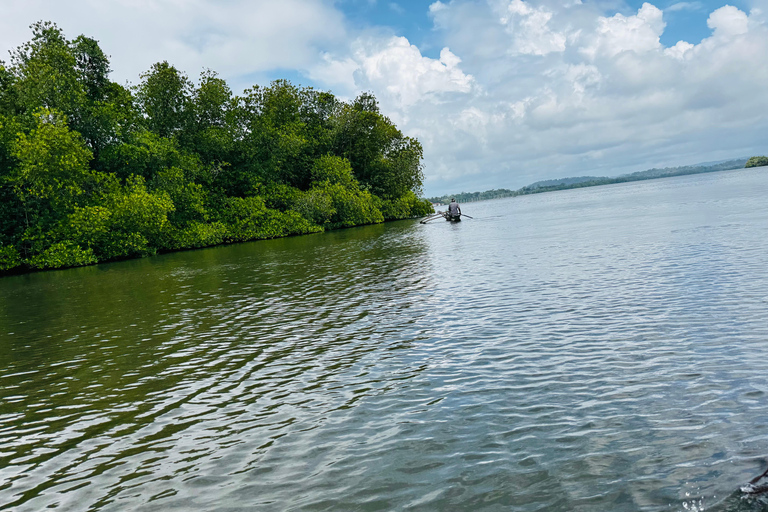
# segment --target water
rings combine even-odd
[[[220,511],[345,510],[568,511],[767,510],[768,499],[746,497],[738,488],[768,467],[768,323],[765,315],[768,304],[768,171],[746,170],[582,189],[463,205],[472,219],[459,224],[401,222],[316,235],[164,255],[153,258],[0,279],[0,509],[20,511],[59,510],[197,510]]]

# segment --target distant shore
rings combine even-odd
[[[656,168],[615,177],[599,177],[591,176],[573,177],[540,181],[516,190],[502,189],[494,189],[482,192],[464,192],[428,198],[431,203],[448,203],[452,197],[459,202],[472,202],[539,193],[620,183],[695,174],[714,172],[752,167],[761,157],[735,159],[713,163],[698,164],[678,167]]]

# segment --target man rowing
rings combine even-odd
[[[450,220],[456,220],[460,219],[461,214],[461,210],[459,205],[453,197],[448,207],[448,215]]]

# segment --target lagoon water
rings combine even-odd
[[[768,500],[744,496],[738,488],[768,467],[768,171],[759,168],[557,192],[463,205],[473,219],[457,224],[407,221],[309,236],[221,247],[103,265],[0,279],[0,509],[36,512],[45,509],[73,511],[302,511],[306,510],[569,511],[767,510]]]

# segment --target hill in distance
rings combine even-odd
[[[516,190],[502,189],[496,189],[480,192],[462,193],[429,198],[432,203],[448,203],[453,196],[459,202],[470,202],[561,190],[588,187],[627,182],[720,171],[744,168],[750,158],[741,158],[676,167],[656,168],[613,177],[598,177],[592,176],[572,177],[539,181]]]

